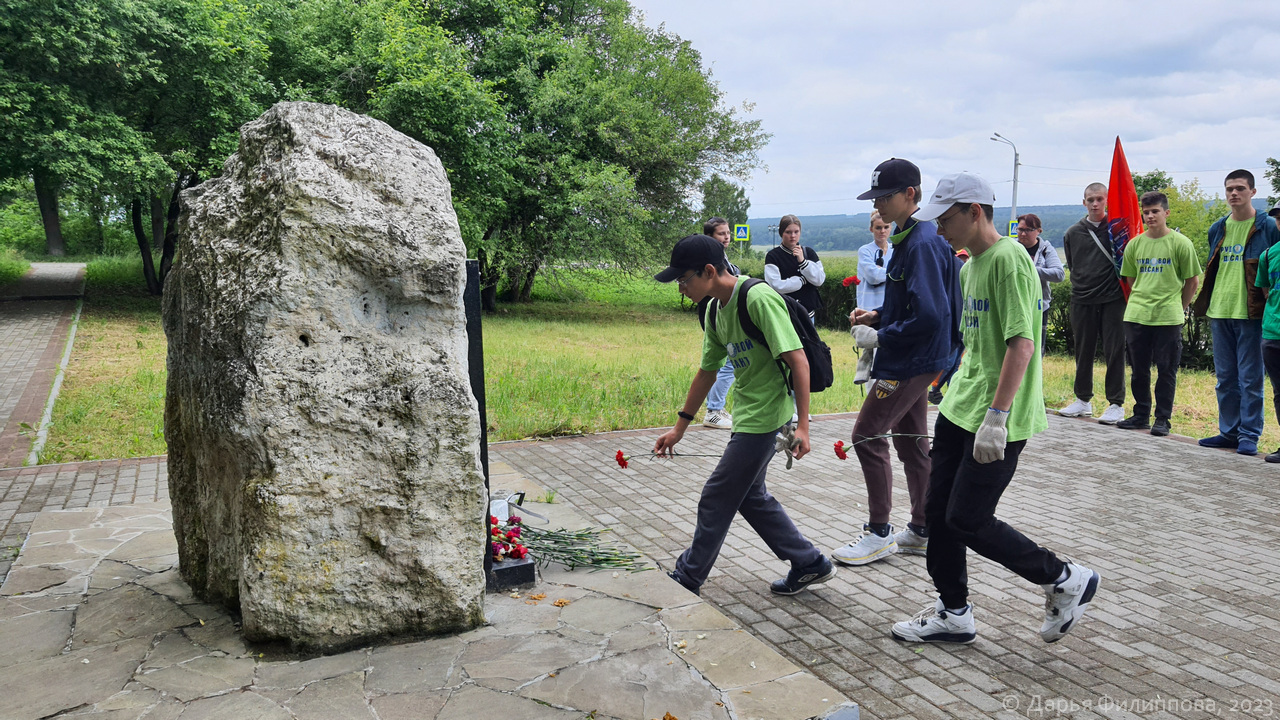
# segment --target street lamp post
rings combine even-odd
[[[995,131],[990,139],[993,141],[1002,142],[1011,146],[1014,151],[1014,169],[1013,178],[1012,201],[1010,220],[1011,229],[1017,221],[1017,204],[1018,182],[1020,161],[1018,152],[1016,146],[1013,142],[996,132]]]

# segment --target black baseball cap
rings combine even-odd
[[[872,200],[904,190],[910,187],[918,187],[921,183],[921,176],[919,168],[908,160],[892,158],[879,164],[872,173],[871,189],[859,195],[857,200]]]
[[[1275,206],[1268,212],[1268,215],[1275,217],[1280,217],[1280,202],[1277,202]]]
[[[702,234],[688,235],[676,243],[672,250],[670,263],[668,267],[655,275],[654,279],[660,282],[667,283],[675,280],[688,271],[702,271],[706,265],[720,266],[725,260],[724,248],[719,241]]]

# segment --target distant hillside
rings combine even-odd
[[[869,227],[870,213],[853,215],[832,215],[800,216],[802,227],[802,244],[809,246],[820,252],[824,250],[841,250],[852,251],[871,241]],[[1085,215],[1083,205],[1023,206],[1018,207],[1018,214],[1033,213],[1039,216],[1043,226],[1042,237],[1050,241],[1054,247],[1061,247],[1063,235],[1068,228]],[[749,219],[753,247],[771,247],[778,242],[776,231],[772,234],[768,230],[769,226],[777,223],[778,217]],[[994,214],[997,228],[1005,232],[1009,218],[1009,206],[995,208]],[[1269,208],[1264,199],[1255,199],[1254,206],[1265,213]]]

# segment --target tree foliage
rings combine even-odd
[[[1280,202],[1280,160],[1268,157],[1265,161],[1268,167],[1263,176],[1268,179],[1270,183],[1272,195],[1267,198],[1268,203],[1273,205]]]
[[[671,33],[642,25],[626,0],[578,0],[568,4],[531,0],[102,0],[88,6],[71,0],[0,0],[5,22],[0,27],[0,99],[7,116],[0,126],[0,177],[31,177],[59,192],[95,199],[105,213],[128,217],[148,268],[153,246],[166,248],[159,270],[146,272],[152,291],[159,291],[171,254],[177,191],[216,173],[236,144],[236,128],[279,99],[334,103],[378,118],[435,149],[449,175],[465,242],[482,264],[482,278],[491,299],[501,284],[516,298],[527,298],[538,270],[586,260],[634,268],[662,255],[696,218],[691,202],[709,175],[742,177],[759,164],[757,152],[768,139],[759,122],[741,117],[750,107],[730,108],[693,47]]]
[[[703,198],[701,220],[717,216],[726,219],[730,225],[747,224],[750,203],[743,188],[722,178],[718,174],[714,174],[700,185]]]
[[[1163,190],[1174,186],[1174,182],[1169,174],[1158,169],[1154,169],[1146,173],[1136,173],[1132,175],[1137,194],[1139,198],[1146,192]]]

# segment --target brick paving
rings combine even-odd
[[[76,303],[65,298],[79,295],[82,291],[84,267],[83,263],[36,263],[24,278],[0,289],[0,351],[0,468],[22,465],[30,450],[32,439],[20,431],[22,422],[36,428],[41,419],[62,354]],[[36,299],[41,297],[58,298],[46,300]]]
[[[0,469],[0,584],[4,579],[24,540],[37,513],[46,510],[127,505],[168,499],[167,462],[163,456],[137,459],[92,461],[87,462]]]
[[[999,566],[971,554],[969,573],[980,639],[971,646],[953,648],[904,646],[888,636],[889,625],[914,614],[935,598],[922,557],[900,556],[859,568],[842,568],[834,582],[793,598],[772,597],[766,585],[786,570],[744,522],[735,523],[703,596],[782,653],[848,695],[861,706],[864,718],[979,717],[1260,717],[1280,711],[1280,468],[1255,459],[1078,420],[1050,417],[1050,430],[1029,442],[1014,482],[1004,496],[999,516],[1039,542],[1098,570],[1104,578],[1099,595],[1080,628],[1054,646],[1039,640],[1043,593]],[[700,488],[715,458],[644,459],[657,430],[491,445],[491,454],[590,515],[669,568],[691,538]],[[847,542],[865,520],[866,490],[855,460],[839,461],[829,449],[836,439],[849,440],[854,415],[814,418],[814,454],[786,472],[779,461],[771,466],[770,487],[807,536],[826,550]],[[685,452],[719,454],[729,436],[723,431],[694,428],[678,447]],[[906,522],[906,482],[899,476],[893,521]],[[638,456],[624,472],[612,460],[618,448]]]

